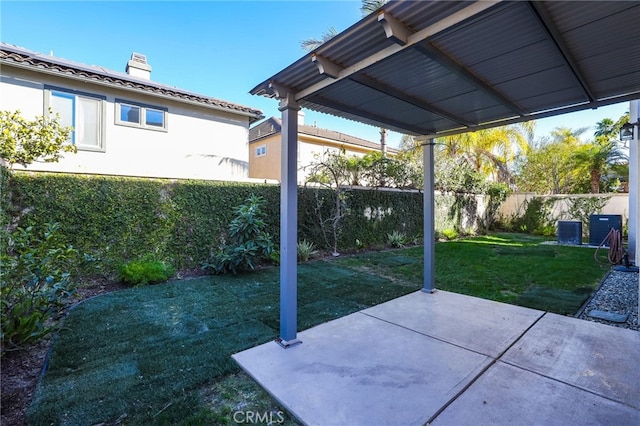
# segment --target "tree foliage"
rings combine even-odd
[[[533,133],[533,122],[507,126],[503,126],[450,136],[438,138],[436,148],[440,157],[459,159],[467,163],[479,174],[494,181],[509,184],[513,183],[512,170],[517,154],[526,150]]]
[[[612,191],[618,180],[609,179],[609,175],[625,175],[626,156],[617,139],[620,128],[628,119],[626,114],[617,121],[604,119],[597,123],[594,139],[585,141],[580,137],[588,129],[582,128],[574,130],[567,128],[556,128],[549,137],[529,146],[525,154],[516,164],[516,183],[519,190],[547,194],[576,193],[588,192],[595,193]]]
[[[49,117],[39,116],[32,120],[25,119],[18,110],[14,112],[0,111],[0,156],[8,165],[11,170],[16,163],[25,167],[35,161],[54,162],[60,161],[62,151],[76,153],[76,146],[66,143],[73,129],[70,127],[66,127],[61,124],[59,115],[53,115],[50,109]]]

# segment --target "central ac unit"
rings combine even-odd
[[[558,221],[558,228],[557,232],[558,238],[558,244],[571,245],[582,245],[582,222],[578,221]]]
[[[590,215],[589,234],[589,245],[594,246],[600,246],[602,243],[605,247],[609,247],[609,243],[608,238],[605,242],[607,235],[612,228],[621,231],[622,229],[622,215]]]

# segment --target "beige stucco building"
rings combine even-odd
[[[263,117],[260,110],[189,92],[151,81],[151,68],[144,55],[134,53],[126,64],[126,73],[118,72],[37,53],[17,46],[0,43],[0,110],[12,111],[19,110],[24,118],[31,120],[46,113],[50,107],[61,116],[63,124],[74,127],[69,143],[76,144],[77,154],[66,153],[58,163],[35,162],[27,170],[170,178],[190,178],[224,180],[246,180],[249,176],[248,137],[250,125]]]
[[[304,114],[302,110],[298,115],[298,157],[297,161],[298,169],[297,179],[300,184],[304,183],[308,174],[307,167],[320,157],[329,153],[341,153],[347,156],[364,156],[369,153],[382,150],[380,144],[339,132],[304,124]],[[282,123],[279,118],[271,117],[251,128],[249,134],[249,174],[250,178],[281,180],[281,145]],[[390,154],[397,154],[397,150],[392,147],[385,150]]]

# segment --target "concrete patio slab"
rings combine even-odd
[[[298,334],[303,343],[285,350],[273,341],[234,355],[234,359],[286,409],[303,423],[311,425],[409,425],[429,423],[443,425],[535,425],[640,424],[640,333],[596,323],[446,292],[439,291],[433,294],[417,292],[309,329]]]
[[[640,410],[640,332],[548,313],[515,345],[502,357],[502,361],[569,384],[630,406]]]
[[[625,405],[563,383],[504,363],[498,362],[487,371],[467,390],[438,416],[431,424],[435,426],[448,425],[464,426],[469,425],[479,426],[510,425],[526,426],[531,425],[564,426],[569,425],[592,426],[611,425],[640,425],[640,411],[634,409]]]
[[[384,303],[362,311],[364,313],[418,332],[495,358],[502,353],[537,320],[545,313],[540,311],[439,290],[432,295],[422,292],[412,293],[394,300],[390,303]]]
[[[289,411],[307,425],[422,425],[444,404],[454,396],[489,364],[490,358],[357,312],[298,334],[303,343],[285,350],[273,341],[234,355],[234,359],[259,383],[266,389]]]

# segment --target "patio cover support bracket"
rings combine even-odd
[[[407,42],[409,37],[415,31],[411,31],[404,26],[401,22],[397,20],[389,14],[384,12],[385,11],[380,11],[378,15],[378,22],[382,23],[387,38],[392,40],[397,43],[404,46]]]
[[[311,59],[316,65],[321,75],[325,75],[334,79],[339,78],[340,71],[344,68],[324,58],[317,55],[318,54],[313,54]]]
[[[298,112],[301,108],[294,100],[294,94],[281,88],[274,88],[282,98],[278,109],[282,112],[281,171],[281,217],[280,228],[281,232],[280,243],[280,336],[277,342],[286,349],[300,342],[297,338],[297,197],[297,138]]]
[[[434,185],[434,149],[435,139],[431,138],[423,141],[424,186],[423,195],[423,208],[424,222],[423,226],[424,232],[424,263],[423,292],[433,293],[436,291],[435,286],[435,212]]]

